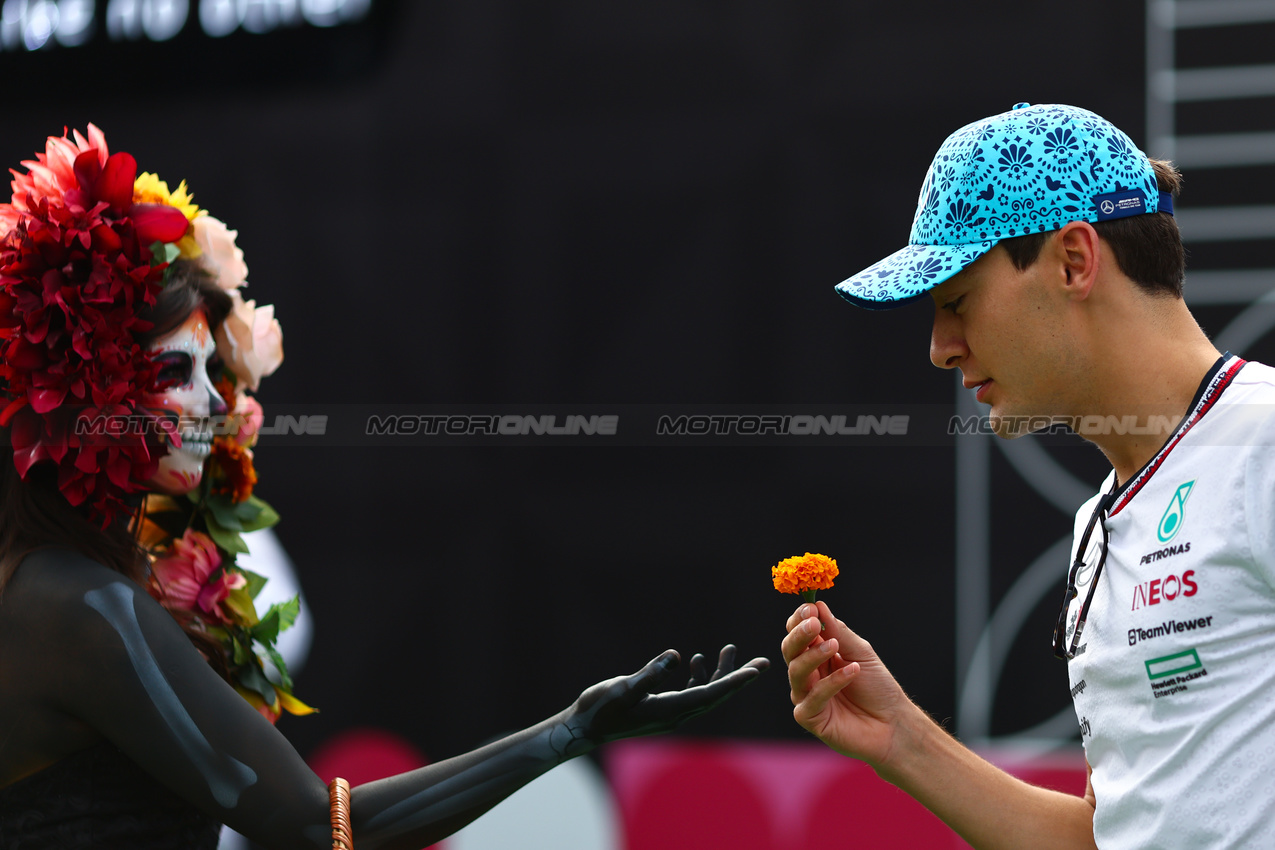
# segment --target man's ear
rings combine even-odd
[[[1083,300],[1088,297],[1097,278],[1100,261],[1100,236],[1089,222],[1077,221],[1068,224],[1059,231],[1053,241],[1057,259],[1060,263],[1064,273],[1062,283],[1071,299]]]

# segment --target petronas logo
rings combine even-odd
[[[1161,542],[1169,542],[1177,535],[1184,519],[1185,504],[1194,486],[1194,479],[1178,486],[1172,499],[1161,519],[1158,526],[1158,537]]]

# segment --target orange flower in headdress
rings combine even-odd
[[[257,479],[251,450],[241,445],[232,437],[214,437],[212,455],[212,492],[229,495],[232,502],[236,504],[246,501],[251,495]]]

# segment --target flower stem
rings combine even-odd
[[[805,602],[815,603],[816,599],[817,589],[808,589],[800,591],[800,595]],[[826,630],[826,626],[821,622],[821,631]]]

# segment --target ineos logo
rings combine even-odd
[[[1105,214],[1111,214],[1115,209],[1114,203],[1110,200],[1105,200],[1101,202],[1100,207],[1101,211]]]
[[[1172,601],[1179,597],[1193,597],[1198,591],[1198,583],[1194,580],[1195,570],[1186,570],[1180,577],[1172,574],[1163,579],[1159,579],[1135,585],[1131,610],[1136,610],[1141,607],[1159,604],[1163,601]]]

